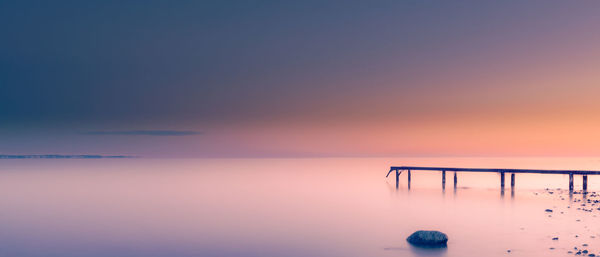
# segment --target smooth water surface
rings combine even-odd
[[[579,169],[600,169],[600,160],[588,158],[367,158],[361,159],[326,158],[322,159],[159,159],[77,160],[0,160],[0,256],[115,256],[141,257],[218,256],[506,256],[566,256],[568,251],[585,244],[590,253],[600,253],[600,226],[595,205],[580,206],[591,195],[573,194],[555,188],[567,189],[569,176],[517,174],[515,191],[511,194],[509,178],[504,194],[500,190],[499,174],[458,173],[458,188],[452,186],[453,172],[448,172],[446,189],[442,190],[440,172],[413,172],[410,191],[404,173],[396,190],[394,177],[384,178],[391,165],[415,165],[506,168]],[[445,232],[450,238],[447,248],[434,250],[413,248],[404,239],[418,229],[435,229]],[[600,177],[589,176],[590,191],[600,189]],[[575,176],[575,189],[581,189],[581,177]],[[576,209],[591,208],[591,212]]]

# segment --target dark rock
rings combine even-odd
[[[558,237],[554,237],[554,238],[551,239],[553,240],[558,240],[559,238]]]
[[[448,239],[447,235],[441,232],[437,231],[427,231],[419,230],[410,235],[407,239],[408,242],[412,244],[417,246],[428,247],[446,247]]]
[[[551,209],[546,209],[545,212],[553,212],[553,210]]]

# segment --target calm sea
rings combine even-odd
[[[507,190],[501,194],[498,174],[459,173],[456,191],[452,186],[453,172],[447,173],[447,187],[442,191],[440,172],[413,172],[411,188],[407,187],[406,174],[402,174],[397,189],[393,176],[385,177],[390,165],[416,165],[506,168],[575,169],[600,169],[600,159],[588,158],[354,158],[288,159],[141,159],[61,160],[0,160],[0,256],[79,257],[91,256],[104,257],[255,256],[458,256],[565,256],[576,247],[588,249],[592,253],[600,253],[600,220],[596,217],[598,205],[581,206],[588,196],[567,193],[568,181],[568,175],[539,175],[517,174],[515,191],[511,192],[507,175]],[[446,233],[450,238],[447,249],[430,250],[408,246],[405,238],[418,229],[435,229]],[[588,183],[591,191],[600,189],[600,177],[591,176]],[[581,177],[575,176],[575,189],[581,189]]]

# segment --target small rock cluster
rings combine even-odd
[[[571,206],[566,206],[567,209],[584,212],[592,213],[600,211],[600,195],[598,192],[576,191],[570,192],[567,190],[558,189],[554,190],[546,188],[545,192],[549,195],[553,195],[557,197],[561,200],[566,200],[564,194],[570,194],[569,197],[572,203],[580,205],[576,208],[571,208]],[[582,256],[593,257],[600,256],[600,253],[592,253],[591,250],[587,249],[588,245],[587,243],[583,243],[580,247],[575,246],[572,250],[567,251],[568,254],[578,255]],[[545,209],[544,212],[548,214],[551,213],[555,214],[560,213],[557,215],[564,214],[564,210],[559,212],[554,209]],[[575,195],[581,195],[583,199],[573,199],[572,196]],[[555,241],[560,239],[555,236],[550,239]],[[596,238],[596,235],[590,235],[589,238]],[[576,219],[575,222],[580,222],[582,219]],[[574,238],[580,238],[580,235],[575,235]],[[551,247],[550,250],[554,250],[556,248]],[[553,215],[546,215],[551,218]],[[538,193],[534,193],[535,195],[539,195]],[[596,215],[592,215],[592,217],[596,217]],[[591,232],[589,228],[588,231]]]

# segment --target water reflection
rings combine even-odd
[[[393,251],[404,252],[409,251],[415,256],[446,256],[448,251],[447,247],[432,247],[430,248],[414,246],[409,244],[407,247],[385,247],[384,250],[387,251]]]
[[[414,254],[418,256],[446,256],[447,252],[447,247],[420,247],[412,245],[409,245],[410,249],[413,253]]]
[[[514,199],[515,195],[515,188],[513,187],[511,187],[511,199]]]

